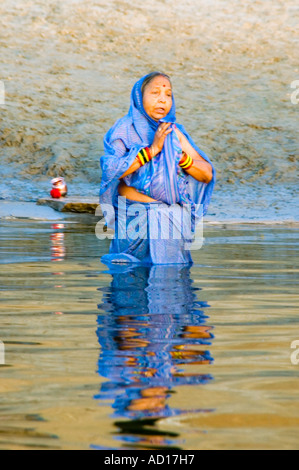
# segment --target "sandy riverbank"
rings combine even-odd
[[[31,200],[44,196],[50,177],[62,174],[87,196],[97,195],[100,178],[99,159],[103,149],[102,138],[112,124],[128,110],[131,87],[138,78],[149,71],[161,68],[172,76],[177,106],[177,116],[198,144],[215,162],[218,179],[211,215],[233,217],[233,209],[243,201],[243,216],[248,217],[247,212],[273,211],[269,215],[290,218],[289,205],[296,196],[296,184],[298,164],[298,106],[291,103],[291,83],[298,78],[297,44],[298,5],[295,0],[270,0],[258,1],[188,0],[184,3],[153,0],[138,2],[93,0],[88,2],[73,0],[60,1],[56,0],[2,0],[0,7],[0,44],[1,66],[0,79],[5,86],[5,105],[1,107],[0,138],[0,197],[10,200],[15,199]]]

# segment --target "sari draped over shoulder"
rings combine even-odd
[[[100,191],[100,201],[107,226],[115,230],[115,235],[110,246],[109,253],[101,258],[103,262],[120,262],[152,264],[192,264],[192,260],[189,250],[184,248],[186,241],[190,241],[194,235],[196,225],[200,222],[207,211],[215,183],[216,173],[212,163],[208,157],[192,140],[182,125],[176,124],[177,128],[182,132],[194,149],[207,161],[212,165],[213,173],[212,180],[208,183],[200,182],[182,170],[179,164],[182,154],[182,149],[178,136],[174,130],[166,137],[162,151],[149,162],[123,179],[126,184],[133,187],[138,191],[158,201],[149,203],[132,201],[119,195],[118,188],[122,174],[131,166],[140,150],[151,145],[160,122],[170,122],[172,127],[176,121],[174,97],[171,110],[165,117],[158,122],[150,118],[144,110],[141,89],[145,76],[136,83],[132,89],[130,108],[128,114],[117,121],[104,137],[104,147],[105,153],[100,160],[102,172]],[[146,237],[130,238],[127,228],[132,226],[132,214],[120,223],[119,201],[125,199],[126,208],[137,205],[144,209],[140,217],[144,216],[143,227],[148,229]],[[159,240],[150,237],[149,212],[153,223],[158,223],[158,216],[165,217],[171,226],[178,229],[182,236],[178,239],[164,239],[159,234]],[[127,232],[124,239],[120,237],[120,227]],[[170,218],[170,207],[176,209]],[[114,210],[106,210],[112,206]],[[189,212],[189,221],[186,213]]]

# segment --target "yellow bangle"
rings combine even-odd
[[[137,157],[142,167],[145,163],[147,163],[152,159],[152,155],[149,148],[147,147],[145,148],[140,150],[140,151],[137,155]]]
[[[183,151],[183,156],[180,161],[179,164],[180,167],[185,170],[190,168],[192,166],[193,162],[193,161],[192,157],[184,152]]]

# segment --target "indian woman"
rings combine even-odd
[[[104,147],[105,153],[100,160],[102,172],[100,191],[100,201],[107,227],[114,229],[114,237],[111,242],[109,252],[101,258],[103,262],[150,264],[193,264],[191,253],[197,226],[207,211],[215,183],[216,171],[209,158],[194,142],[181,124],[176,123],[176,110],[171,80],[169,76],[161,72],[152,72],[136,82],[132,90],[130,108],[128,114],[117,121],[104,137]]]

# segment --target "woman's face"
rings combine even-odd
[[[171,85],[169,81],[166,77],[161,76],[157,76],[146,86],[144,91],[143,98],[143,105],[146,112],[149,116],[157,122],[168,114],[172,106],[172,90]]]

